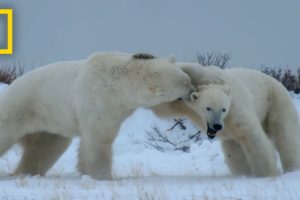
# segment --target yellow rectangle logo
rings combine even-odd
[[[12,54],[13,52],[13,10],[11,9],[0,9],[0,15],[7,15],[7,48],[5,49],[0,49],[0,54]]]

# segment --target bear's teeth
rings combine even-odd
[[[207,133],[207,135],[210,139],[214,139],[216,135],[216,134]]]

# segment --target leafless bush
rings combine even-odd
[[[198,53],[197,55],[197,59],[198,63],[202,65],[202,66],[206,66],[213,65],[220,67],[222,69],[226,68],[226,67],[228,63],[231,58],[231,57],[230,53],[220,54],[222,53],[217,53],[211,52],[213,53],[208,53],[202,54]]]
[[[180,119],[178,120],[174,119],[175,123],[171,128],[167,129],[167,132],[163,132],[157,127],[152,127],[152,130],[146,132],[146,147],[150,147],[162,152],[169,151],[176,151],[189,152],[190,150],[190,146],[194,143],[201,144],[202,142],[201,132],[199,131],[196,132],[192,134],[190,133],[184,132],[180,132],[176,137],[175,132],[172,132],[177,125],[182,131],[186,130],[186,126],[184,124],[185,119]]]
[[[169,131],[173,130],[176,126],[179,126],[182,130],[186,130],[186,126],[184,124],[185,119],[179,118],[181,119],[173,119],[175,123],[169,130],[168,128]]]
[[[299,94],[300,92],[300,69],[297,70],[297,73],[294,72],[290,69],[281,70],[283,69],[281,68],[276,68],[278,69],[268,67],[265,67],[261,68],[261,71],[271,76],[281,82],[284,87],[289,91],[293,91],[294,93]]]
[[[15,64],[11,66],[9,65],[0,65],[0,82],[7,84],[11,84],[15,79],[22,75],[23,75],[24,71],[24,66]]]
[[[286,90],[293,91],[294,91],[299,83],[297,79],[297,77],[290,69],[286,69],[288,70],[284,71],[283,76],[281,80],[282,84],[288,89]]]
[[[266,74],[271,76],[276,79],[276,80],[281,81],[282,73],[282,68],[277,68],[277,69],[275,68],[261,67],[261,71]]]

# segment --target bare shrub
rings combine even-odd
[[[261,67],[261,72],[262,72],[273,77],[274,78],[279,81],[281,81],[282,73],[282,69],[280,68],[274,69],[276,68]]]
[[[226,68],[227,65],[231,58],[231,57],[230,53],[220,54],[222,53],[217,53],[211,52],[213,53],[208,53],[202,54],[198,53],[197,55],[197,59],[198,63],[202,65],[203,66],[207,66],[214,65],[220,67],[222,69]]]
[[[0,82],[7,84],[11,84],[15,79],[24,74],[24,67],[22,65],[14,64],[12,66],[8,65],[0,65]]]
[[[202,142],[201,131],[196,131],[195,133],[185,132],[186,128],[184,124],[185,119],[174,119],[175,123],[174,125],[165,132],[163,132],[157,127],[152,127],[152,130],[146,132],[146,147],[150,147],[162,152],[169,151],[175,151],[190,152],[190,146],[194,143],[199,144],[199,146]],[[183,132],[177,132],[176,136],[176,132],[172,132],[177,126]]]
[[[296,75],[289,69],[288,69],[284,71],[283,76],[281,80],[282,84],[286,87],[286,89],[290,91],[294,91],[297,85],[298,81]]]
[[[300,69],[297,70],[297,73],[293,72],[292,70],[288,68],[284,70],[282,68],[278,68],[264,67],[260,70],[264,73],[271,76],[282,83],[282,84],[288,91],[292,91],[297,94],[299,94],[300,92]]]

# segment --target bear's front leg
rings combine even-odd
[[[226,163],[233,175],[244,175],[251,176],[252,174],[252,172],[249,164],[247,160],[246,159],[245,153],[243,151],[240,144],[236,141],[232,139],[222,139],[221,142],[222,147]]]
[[[268,138],[266,134],[263,130],[261,125],[258,120],[252,117],[246,119],[242,122],[238,122],[238,127],[234,130],[236,139],[238,141],[242,148],[251,167],[254,176],[276,176],[278,173],[276,162],[275,150],[271,142]]]
[[[38,133],[27,135],[22,138],[20,142],[23,148],[23,154],[20,162],[17,168],[14,173],[15,175],[19,174],[40,175],[45,175],[48,170],[49,170],[62,154],[63,154],[70,144],[73,138],[66,138],[62,136],[53,134],[44,133],[44,132]]]
[[[89,175],[93,178],[97,179],[112,180],[112,145],[115,138],[116,132],[111,135],[106,134],[112,132],[102,132],[101,130],[97,132],[90,132],[86,133],[86,132],[82,135],[81,140],[79,152],[79,160],[78,167],[79,171],[83,174]]]

